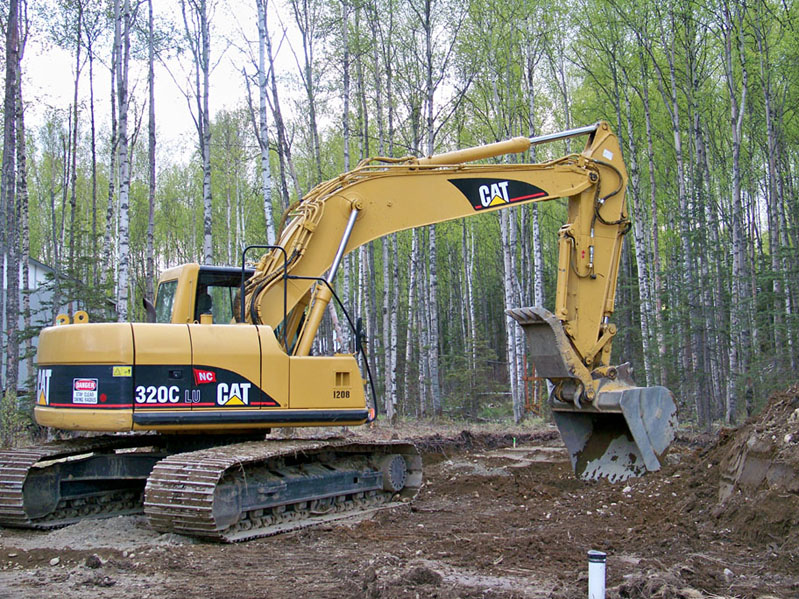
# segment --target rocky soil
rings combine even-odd
[[[187,597],[230,598],[364,597],[385,598],[585,598],[587,586],[587,549],[607,551],[609,598],[799,598],[799,385],[773,397],[764,414],[737,430],[710,436],[681,436],[662,471],[619,484],[575,481],[555,428],[524,433],[428,432],[416,440],[425,455],[425,484],[414,504],[315,528],[235,545],[218,545],[152,531],[142,516],[131,516],[82,523],[48,533],[0,529],[0,599],[50,596],[183,599]],[[384,429],[357,434],[376,436],[391,434]]]

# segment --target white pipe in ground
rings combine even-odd
[[[588,593],[589,599],[605,599],[606,565],[606,553],[595,550],[589,550],[588,555],[589,568]]]

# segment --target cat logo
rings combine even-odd
[[[470,202],[475,210],[480,210],[505,205],[511,203],[529,201],[537,199],[542,199],[548,195],[544,190],[523,181],[482,178],[461,178],[448,180],[462,192]]]
[[[217,404],[221,406],[240,406],[249,405],[249,390],[252,383],[235,383],[229,384],[220,382],[217,386]]]
[[[509,203],[507,187],[508,188],[509,181],[502,181],[489,185],[483,185],[479,186],[478,191],[480,197],[481,205],[485,207],[500,205],[505,203]]]
[[[39,369],[37,379],[37,403],[40,405],[49,405],[49,384],[52,373],[52,369]]]

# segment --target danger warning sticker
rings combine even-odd
[[[72,402],[76,404],[98,404],[98,379],[94,378],[75,378],[73,382]]]

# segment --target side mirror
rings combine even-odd
[[[156,312],[155,307],[150,300],[143,296],[142,300],[143,306],[146,312],[146,322],[151,323],[156,323]]]

